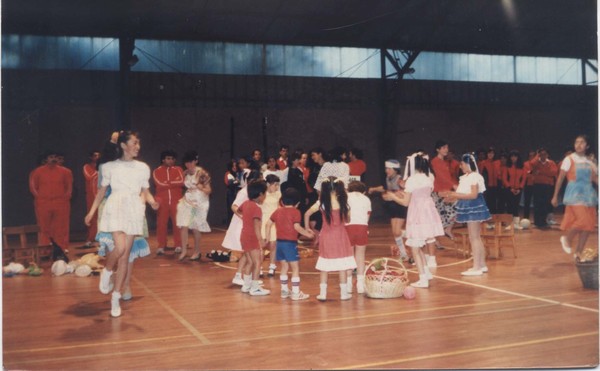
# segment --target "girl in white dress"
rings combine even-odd
[[[183,245],[183,249],[179,257],[179,261],[184,261],[187,257],[188,230],[191,229],[194,236],[194,254],[189,260],[196,261],[200,259],[200,246],[201,232],[210,232],[211,230],[207,222],[207,216],[209,208],[209,196],[211,192],[210,177],[208,173],[202,168],[197,166],[198,162],[198,154],[194,151],[186,153],[182,161],[186,167],[184,183],[187,190],[184,196],[180,200],[177,207],[177,225],[181,230],[181,236]]]
[[[93,216],[104,197],[106,190],[110,185],[112,191],[106,202],[102,212],[99,231],[112,233],[115,246],[113,251],[108,256],[105,267],[101,272],[99,288],[103,294],[108,294],[110,290],[110,277],[117,266],[118,268],[111,300],[111,316],[118,317],[122,314],[119,302],[128,270],[129,257],[134,238],[144,233],[145,201],[156,211],[159,206],[149,191],[150,169],[145,163],[135,160],[140,150],[140,142],[137,133],[128,131],[119,133],[117,144],[119,151],[119,159],[104,164],[102,169],[103,175],[101,186],[88,213],[85,218],[85,224],[89,226]]]

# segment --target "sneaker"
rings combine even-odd
[[[561,244],[562,248],[565,253],[570,254],[572,253],[572,251],[571,247],[568,246],[568,241],[566,236],[561,236],[560,239]]]
[[[428,269],[426,272],[426,276],[427,280],[432,280],[434,277],[430,271]]]
[[[242,284],[241,291],[243,293],[249,293],[251,288],[250,286],[245,286],[247,285]]]
[[[291,295],[291,299],[295,301],[308,299],[311,296],[302,292],[298,292],[300,293],[292,293]]]
[[[291,295],[290,294],[288,290],[282,290],[281,293],[280,297],[283,299],[287,298]]]
[[[164,248],[160,247],[162,248],[158,248],[156,252],[156,255],[159,256],[164,255],[165,253],[165,252]]]
[[[420,280],[415,282],[414,282],[410,284],[410,286],[418,288],[427,288],[429,287],[429,283],[428,280]]]
[[[466,271],[461,272],[461,275],[466,276],[480,276],[484,273],[482,272],[484,271],[480,270],[471,269]]]
[[[130,290],[126,290],[122,295],[121,299],[125,301],[128,301],[132,299],[132,294]]]
[[[485,266],[480,270],[484,273],[487,273],[488,272],[488,268],[489,267]]]
[[[352,298],[352,294],[346,293],[345,293],[341,295],[340,300],[345,301],[343,300],[348,300]]]
[[[270,294],[270,290],[265,289],[261,286],[258,287],[249,291],[249,294],[252,296],[263,296],[268,295]]]
[[[178,247],[180,246],[176,247],[174,251],[176,255],[177,254],[180,254],[182,251],[182,247]]]
[[[111,299],[111,316],[114,317],[119,317],[121,314],[121,310],[119,302],[119,300],[121,297],[121,295],[115,292],[114,292]]]
[[[273,277],[275,273],[276,269],[276,265],[271,265],[269,266],[268,275],[269,277]]]
[[[100,277],[99,288],[100,292],[104,294],[108,294],[112,289],[110,279],[112,275],[112,273],[107,273],[109,272],[105,267],[101,272]]]
[[[232,280],[232,284],[240,286],[242,286],[244,285],[244,281],[242,277],[236,274]]]
[[[324,302],[328,299],[326,299],[326,295],[318,295],[317,294],[316,299],[322,302]]]
[[[487,225],[486,223],[486,228],[487,230],[491,230],[495,228],[495,225],[490,223],[488,223]]]

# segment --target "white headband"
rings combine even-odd
[[[385,161],[385,167],[388,168],[396,169],[400,169],[400,165],[401,164],[390,161]]]

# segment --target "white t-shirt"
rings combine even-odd
[[[150,169],[147,164],[136,160],[128,161],[123,161],[119,159],[114,161],[108,162],[102,165],[102,177],[101,186],[111,186],[111,192],[125,192],[139,194],[142,189],[148,189],[149,187]]]
[[[566,172],[568,172],[571,166],[571,161],[568,159],[572,159],[575,164],[584,163],[589,163],[592,169],[597,169],[597,166],[589,159],[585,156],[580,156],[575,153],[573,153],[565,158],[562,162],[560,170],[562,170]]]
[[[405,185],[405,191],[411,193],[415,190],[420,188],[429,187],[433,191],[434,183],[434,177],[432,173],[428,176],[423,173],[417,173],[407,178]]]
[[[466,194],[471,193],[471,185],[478,185],[478,193],[482,193],[486,190],[484,178],[479,173],[475,172],[471,172],[471,173],[461,176],[459,180],[459,184],[456,191],[457,193]]]
[[[350,219],[346,225],[368,225],[369,216],[372,210],[371,207],[371,202],[369,198],[365,195],[359,192],[348,192],[348,203],[350,211]]]

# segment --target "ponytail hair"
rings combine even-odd
[[[331,176],[326,179],[322,182],[321,193],[320,199],[321,207],[325,215],[325,219],[329,225],[331,224],[332,216],[331,217],[332,209],[331,194],[335,193],[338,202],[340,206],[340,216],[343,223],[349,220],[348,215],[349,210],[346,190],[345,190],[343,181],[335,177]]]
[[[477,162],[475,157],[473,153],[466,153],[461,156],[461,161],[466,163],[469,164],[470,167],[472,171],[478,172]]]

